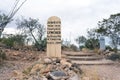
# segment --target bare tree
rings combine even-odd
[[[4,30],[4,29],[8,23],[10,23],[13,19],[13,18],[18,11],[27,0],[25,0],[20,4],[19,5],[20,0],[15,0],[13,7],[9,13],[8,15],[4,14],[1,14],[0,17],[0,37],[1,35]]]
[[[18,18],[16,25],[17,23],[17,28],[21,31],[23,31],[21,32],[29,37],[31,36],[35,42],[37,49],[41,50],[42,47],[40,47],[42,43],[41,42],[43,37],[45,33],[45,27],[44,26],[40,24],[38,19],[34,19],[32,18],[26,19],[22,18],[21,20],[19,19]],[[38,38],[36,36],[37,34]]]
[[[120,34],[120,13],[116,13],[118,14],[109,15],[111,16],[107,19],[103,19],[103,20],[98,22],[98,29],[97,27],[96,32],[102,35],[109,37],[112,41],[112,45],[117,53],[118,38],[119,40]]]

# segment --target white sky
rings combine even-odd
[[[62,38],[64,38],[64,40],[68,39],[68,41],[71,37],[72,42],[77,36],[82,35],[86,36],[87,34],[86,32],[88,28],[93,28],[97,26],[97,22],[102,20],[104,18],[108,18],[111,14],[115,14],[120,12],[120,0],[28,0],[22,7],[15,16],[16,19],[21,17],[22,16],[26,17],[26,18],[30,17],[34,18],[38,18],[40,21],[40,23],[46,25],[47,19],[51,16],[57,16],[61,18],[62,22]],[[15,0],[0,0],[0,10],[6,13],[8,13],[10,11]],[[5,30],[6,33],[14,33],[14,29],[16,25],[15,25],[13,21],[11,24],[7,25],[7,28]]]

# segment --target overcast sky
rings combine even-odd
[[[20,18],[18,17],[23,16],[27,18],[29,17],[36,18],[38,18],[40,21],[40,23],[46,25],[47,21],[47,19],[51,16],[57,16],[61,18],[62,24],[62,38],[66,39],[70,39],[75,40],[73,39],[80,35],[85,35],[86,37],[87,33],[86,32],[89,27],[89,29],[92,28],[97,27],[97,22],[102,20],[104,18],[108,18],[111,14],[115,14],[120,12],[120,0],[27,0],[27,1],[18,12],[15,16],[14,18]],[[3,12],[8,13],[10,11],[15,0],[0,0],[0,10]],[[15,26],[13,21],[11,24],[7,25],[7,29],[6,27],[5,32],[7,31],[7,33],[12,33],[14,32],[13,29],[16,25]]]

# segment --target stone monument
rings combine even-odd
[[[120,37],[118,37],[117,40],[117,44],[120,45]]]
[[[59,17],[53,16],[49,18],[48,17],[47,26],[47,56],[50,57],[57,57],[61,58],[61,21]]]
[[[100,50],[104,51],[105,49],[105,41],[104,37],[100,37]]]

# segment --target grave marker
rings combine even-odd
[[[117,44],[120,45],[120,37],[118,37],[117,40]]]
[[[100,50],[105,50],[105,41],[104,37],[100,37]]]
[[[50,57],[61,57],[61,22],[60,18],[56,17],[57,16],[53,16],[49,18],[48,17],[47,26],[47,56]]]

